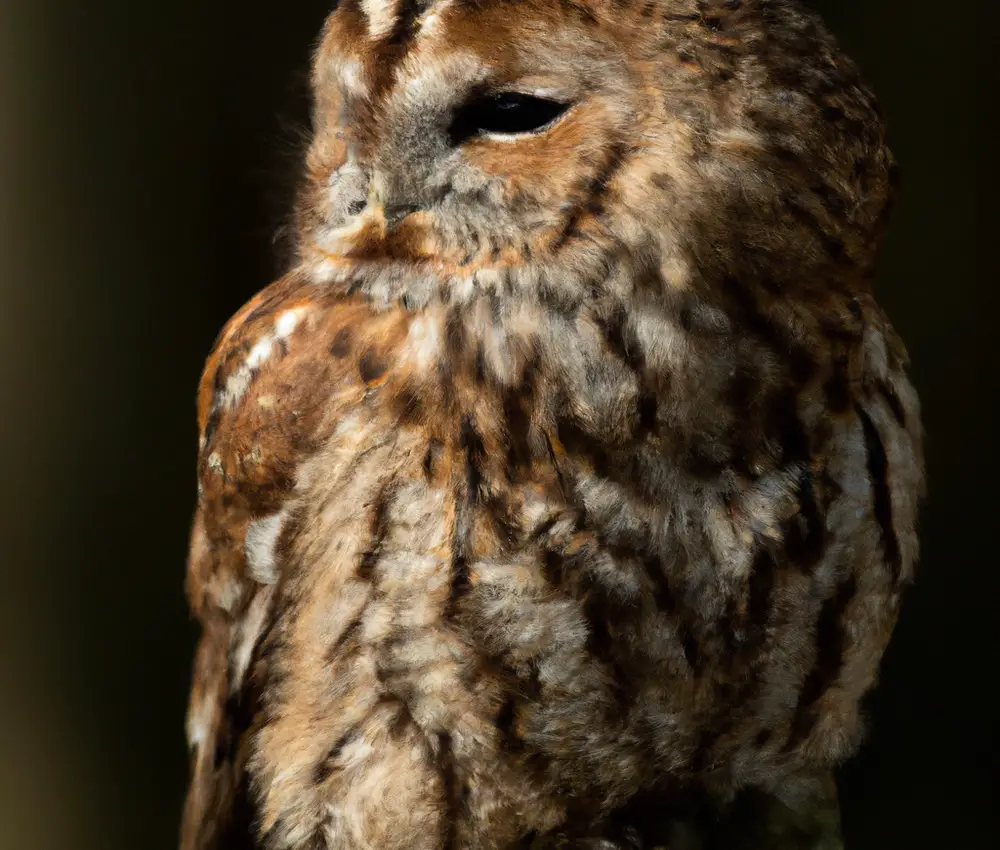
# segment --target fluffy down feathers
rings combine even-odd
[[[187,587],[203,628],[188,719],[194,764],[182,848],[324,848],[681,847],[674,826],[690,814],[690,800],[724,802],[746,787],[797,800],[821,773],[851,754],[862,733],[858,701],[871,688],[917,556],[915,519],[922,482],[919,410],[901,345],[871,296],[871,279],[890,197],[891,160],[872,98],[816,20],[788,1],[343,1],[328,22],[315,62],[316,119],[298,219],[301,239],[297,265],[230,320],[208,362],[200,393],[200,490]],[[566,103],[564,114],[534,134],[451,136],[452,117],[471,100],[514,89]]]

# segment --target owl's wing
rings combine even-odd
[[[267,646],[281,584],[284,522],[293,503],[299,467],[365,392],[364,371],[352,356],[351,335],[385,334],[384,322],[357,300],[321,293],[293,274],[267,288],[249,303],[225,326],[207,363],[199,390],[200,450],[198,468],[199,499],[192,530],[187,578],[188,599],[202,630],[195,661],[187,724],[192,763],[190,784],[182,825],[181,850],[253,847],[254,808],[246,771],[252,734],[267,696]]]
[[[195,659],[187,722],[192,765],[181,835],[181,850],[222,847],[252,847],[245,775],[246,740],[262,694],[251,674],[267,625],[272,587],[268,576],[255,575],[247,559],[247,538],[251,523],[267,502],[280,503],[288,487],[275,475],[282,459],[274,455],[278,440],[266,430],[258,430],[249,414],[262,403],[256,387],[267,382],[282,351],[276,320],[294,285],[284,280],[252,299],[223,329],[206,364],[199,389],[198,404],[199,434],[198,501],[191,534],[187,574],[187,590],[191,608],[202,629]],[[271,465],[261,470],[252,462],[268,448]],[[292,319],[285,319],[285,332]]]
[[[218,587],[211,577],[222,574],[218,564],[234,560],[235,544],[224,555],[207,539],[205,509],[200,507],[195,518],[189,560],[189,595],[202,629],[195,659],[187,722],[187,737],[191,749],[192,771],[183,819],[181,842],[182,850],[223,847],[251,847],[244,796],[247,792],[241,781],[246,754],[240,746],[249,728],[247,707],[256,701],[249,682],[241,681],[231,669],[230,656],[246,614],[242,609],[231,613],[217,595]],[[251,587],[248,594],[253,601],[260,597],[260,588]],[[241,831],[247,834],[242,843],[234,838]]]

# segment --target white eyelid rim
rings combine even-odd
[[[515,88],[503,90],[499,93],[513,93],[526,95],[544,99],[570,103],[569,95],[564,90],[556,88],[521,88]]]

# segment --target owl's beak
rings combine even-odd
[[[370,193],[368,201],[364,209],[344,226],[329,233],[321,242],[320,247],[326,252],[342,256],[348,256],[360,251],[370,251],[391,236],[402,222],[412,214],[421,212],[421,208],[415,205],[399,204],[384,205],[374,193]]]
[[[383,222],[386,232],[391,232],[410,214],[417,212],[421,209],[418,205],[395,202],[386,190],[385,180],[380,173],[376,172],[371,179],[366,213],[373,220]]]
[[[383,214],[385,219],[387,230],[391,232],[407,217],[411,214],[419,211],[419,207],[415,205],[406,205],[397,204],[386,207],[382,207]]]
[[[408,216],[421,210],[418,206],[396,204],[389,206],[369,203],[362,215],[362,219],[370,226],[374,225],[382,231],[383,235],[391,233]]]
[[[363,213],[364,216],[371,216],[377,219],[384,219],[384,195],[383,182],[376,173],[370,181],[368,197],[365,209]]]

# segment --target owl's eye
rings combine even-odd
[[[454,144],[459,144],[474,136],[487,134],[500,135],[517,135],[535,133],[548,127],[569,108],[569,104],[558,101],[516,92],[506,92],[485,97],[469,103],[458,111],[450,129],[451,138]]]

